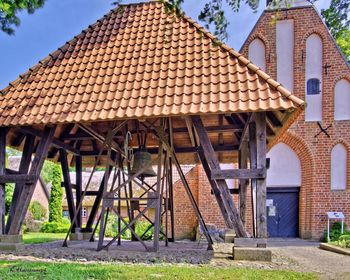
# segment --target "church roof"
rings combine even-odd
[[[4,89],[0,97],[0,126],[10,126],[57,123],[84,122],[164,116],[175,116],[195,114],[208,114],[265,111],[292,110],[303,106],[304,102],[296,97],[239,53],[226,45],[217,42],[213,35],[203,29],[189,17],[173,12],[166,11],[166,4],[159,2],[149,2],[136,4],[120,5],[56,51],[52,53]]]

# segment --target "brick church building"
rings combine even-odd
[[[345,222],[350,225],[350,67],[331,35],[315,7],[306,0],[294,0],[289,8],[281,9],[277,12],[269,7],[263,12],[241,49],[241,53],[296,95],[307,102],[306,110],[291,127],[269,150],[270,165],[267,182],[268,233],[272,237],[297,237],[319,239],[326,228],[328,211],[342,211],[346,218]],[[203,168],[197,164],[186,175],[203,216],[208,224],[213,224],[219,229],[225,226]],[[175,185],[175,218],[176,238],[189,238],[195,235],[198,223],[181,186]],[[247,203],[249,213],[246,224],[248,231],[252,233],[254,201],[250,197]],[[238,182],[233,181],[228,184],[234,189],[238,187]],[[238,194],[233,194],[235,200],[238,204]]]

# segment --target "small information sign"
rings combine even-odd
[[[327,212],[328,220],[328,226],[327,235],[328,243],[330,240],[330,220],[341,220],[341,233],[345,232],[344,231],[344,221],[345,217],[343,213],[344,212]]]

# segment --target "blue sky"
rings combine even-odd
[[[17,29],[14,36],[9,36],[0,32],[0,89],[4,88],[10,82],[14,80],[22,73],[62,45],[105,14],[111,9],[113,0],[47,0],[45,6],[31,15],[24,12],[20,14],[21,24]],[[255,14],[249,7],[242,5],[239,13],[234,13],[230,10],[228,16],[230,20],[230,24],[228,29],[229,37],[226,43],[238,51],[261,14],[265,7],[265,0],[260,0],[260,5],[258,10]],[[183,10],[186,14],[197,20],[198,13],[204,5],[206,1],[202,0],[184,0]],[[328,7],[330,0],[318,0],[317,7],[319,9]],[[121,3],[140,2],[125,0]]]

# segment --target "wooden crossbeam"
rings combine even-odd
[[[67,144],[62,141],[55,139],[54,138],[51,142],[54,147],[58,148],[62,148],[76,155],[79,155],[79,150]],[[39,138],[41,138],[43,134],[42,132],[31,127],[22,127],[21,126],[20,131],[27,134],[30,134]]]
[[[216,170],[218,169],[211,170],[211,179],[217,180],[220,179],[252,179],[265,178],[266,176],[266,168],[258,168],[254,169],[236,169]]]
[[[16,204],[14,214],[11,218],[9,214],[9,221],[11,221],[9,227],[8,234],[19,234],[21,227],[31,199],[35,189],[35,183],[24,184]],[[34,158],[29,171],[28,175],[34,175],[38,179],[39,176],[50,146],[54,137],[56,126],[50,127],[45,127]]]
[[[235,124],[228,124],[230,125],[214,126],[208,126],[207,129],[208,133],[216,133],[235,132],[242,132],[243,129],[242,126]],[[73,134],[69,134],[63,137],[64,140],[91,140],[96,139],[95,137],[88,133],[84,132],[80,132]],[[172,132],[175,134],[187,133],[188,131],[188,127],[186,126],[187,127],[182,127],[172,128]],[[120,137],[124,137],[124,136],[123,132],[119,132],[112,138],[115,139],[119,139]],[[130,133],[132,134],[136,134],[138,130],[131,130]],[[169,133],[169,129],[165,129],[165,133]]]
[[[239,147],[238,145],[232,145],[229,144],[225,145],[221,145],[213,146],[214,151],[217,152],[228,152],[237,151]],[[176,154],[189,153],[196,153],[198,148],[194,147],[176,147],[174,148],[173,148]],[[93,151],[82,151],[80,152],[80,156],[85,157],[93,157],[98,155],[100,151],[97,150]],[[151,147],[147,148],[147,152],[148,152],[152,154],[157,154],[158,152],[158,147]],[[107,150],[103,151],[102,155],[106,155],[107,151],[105,151]],[[135,147],[134,152],[135,152],[139,149]]]
[[[32,154],[34,149],[35,138],[36,137],[30,134],[26,134],[24,146],[25,148],[23,151],[20,163],[19,170],[18,174],[27,174],[30,166]],[[18,204],[18,200],[20,196],[21,192],[23,188],[23,183],[17,183],[15,186],[14,192],[12,198],[10,209],[7,222],[6,225],[6,234],[9,230],[10,226],[12,222],[12,218],[14,215]]]
[[[183,185],[197,217],[201,228],[207,240],[208,244],[208,249],[212,250],[213,248],[212,246],[213,242],[207,228],[203,217],[195,200],[185,175],[182,170],[179,162],[173,149],[169,143],[163,129],[160,129],[153,126],[142,123],[149,131],[153,131],[154,135],[160,140],[161,140],[163,145],[171,159],[177,170]]]
[[[218,187],[214,192],[216,198],[219,205],[222,204],[225,211],[221,211],[227,226],[235,230],[237,236],[242,237],[247,237],[247,234],[244,228],[237,209],[234,204],[232,197],[229,192],[227,184],[225,180],[215,180]],[[201,148],[202,146],[204,156],[210,169],[212,170],[216,170],[220,169],[220,165],[207,133],[201,120],[200,116],[192,116],[192,121],[195,129],[199,137]]]
[[[37,176],[33,175],[21,174],[7,174],[3,175],[0,175],[0,184],[11,183],[34,183],[38,180]]]

